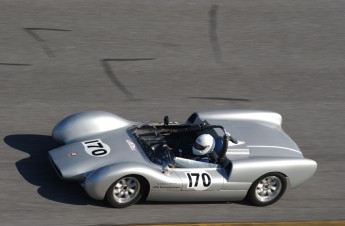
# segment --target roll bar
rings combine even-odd
[[[220,153],[219,154],[217,160],[216,158],[216,163],[220,164],[224,161],[228,147],[229,141],[230,141],[235,144],[236,144],[239,142],[231,136],[229,132],[227,132],[225,128],[223,126],[217,125],[210,125],[200,124],[198,125],[189,125],[188,127],[184,127],[178,128],[178,127],[173,128],[173,126],[165,126],[164,125],[165,129],[171,130],[169,132],[173,133],[188,132],[192,132],[201,131],[207,129],[212,129],[217,128],[221,129],[224,133],[223,138],[223,146]],[[170,127],[169,129],[165,127]]]

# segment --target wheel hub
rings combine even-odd
[[[257,199],[263,202],[268,202],[272,200],[278,196],[281,190],[282,184],[281,180],[278,177],[274,176],[271,176],[264,178],[257,184],[256,189],[255,196],[256,194]]]
[[[135,178],[131,177],[128,177],[121,179],[115,186],[113,190],[113,196],[116,201],[120,203],[125,203],[129,202],[135,198],[139,192],[140,190],[140,186],[139,181]]]

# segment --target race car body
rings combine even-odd
[[[141,198],[153,201],[237,201],[247,198],[255,205],[264,206],[274,203],[283,195],[288,184],[293,189],[311,178],[317,167],[316,162],[305,158],[293,140],[285,133],[281,127],[282,118],[278,113],[248,110],[220,110],[193,113],[185,123],[171,123],[167,116],[162,123],[150,122],[142,123],[132,122],[107,112],[97,111],[82,112],[70,116],[58,123],[53,130],[53,138],[64,145],[49,152],[49,156],[54,167],[62,179],[73,180],[80,183],[91,197],[99,200],[107,199],[110,204],[116,207],[126,207],[137,202]],[[213,137],[215,144],[212,154],[207,155],[207,160],[195,159],[191,151],[194,141],[200,134],[208,134]]]

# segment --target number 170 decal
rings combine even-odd
[[[187,189],[202,190],[206,190],[212,183],[212,179],[210,175],[208,173],[204,172],[187,172],[186,175],[188,179]]]
[[[96,139],[94,140],[90,140],[82,142],[82,143],[84,146],[86,152],[90,155],[96,157],[101,157],[105,156],[109,154],[111,149],[110,148],[107,144],[103,143],[100,139]]]

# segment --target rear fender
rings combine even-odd
[[[148,183],[149,187],[153,185],[161,182],[172,183],[180,184],[182,187],[180,179],[176,180],[176,177],[170,177],[169,174],[162,173],[158,166],[157,169],[150,167],[146,165],[134,163],[116,163],[99,169],[93,172],[87,176],[83,184],[84,188],[89,196],[95,199],[102,200],[105,196],[108,189],[111,185],[113,183],[119,179],[127,175],[137,175],[146,179]]]
[[[88,137],[107,132],[113,130],[129,126],[134,124],[134,122],[129,121],[111,113],[102,111],[87,111],[78,113],[77,113],[67,117],[58,123],[54,128],[52,132],[53,138],[58,142],[67,144],[82,140]]]

